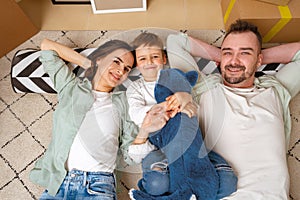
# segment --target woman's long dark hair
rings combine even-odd
[[[85,75],[89,80],[92,80],[94,76],[97,71],[97,60],[98,60],[105,57],[111,53],[117,50],[122,49],[129,50],[127,51],[132,52],[132,54],[135,58],[135,54],[133,52],[133,48],[127,43],[123,41],[119,40],[111,40],[106,42],[100,46],[87,57],[92,61],[92,66],[88,69],[86,70]],[[134,61],[134,65],[135,67],[135,63]]]

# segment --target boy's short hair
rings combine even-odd
[[[162,51],[164,50],[164,46],[162,41],[156,34],[145,32],[143,32],[137,36],[133,41],[131,44],[134,49],[135,49],[142,46],[155,46],[159,47]]]

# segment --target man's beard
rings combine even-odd
[[[246,71],[246,67],[244,66],[239,65],[235,66],[231,65],[226,65],[225,68],[223,76],[225,81],[230,84],[238,84],[246,80],[247,79],[245,69]],[[243,71],[243,73],[238,77],[231,77],[227,75],[226,75],[225,71],[229,68],[235,68]],[[250,73],[248,77],[251,77],[255,71],[254,71]]]

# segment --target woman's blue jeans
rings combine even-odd
[[[68,172],[68,173],[60,187],[58,193],[54,196],[49,195],[46,190],[41,196],[40,200],[81,200],[81,199],[88,200],[116,200],[115,179],[114,174],[110,173],[102,172],[85,172],[78,170],[72,170]]]
[[[151,152],[144,158],[142,166],[143,170],[143,177],[138,183],[139,189],[151,195],[156,196],[162,195],[168,191],[169,187],[169,173],[167,169],[159,171],[151,169],[152,163],[158,163],[163,162],[166,158],[164,154],[160,150],[156,150]],[[209,158],[216,170],[219,177],[219,189],[217,195],[217,200],[225,197],[236,191],[237,187],[237,177],[234,173],[232,169],[224,159],[218,154],[212,151],[207,154]]]

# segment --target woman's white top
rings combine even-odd
[[[76,169],[86,171],[92,171],[113,172],[115,168],[116,164],[116,160],[119,142],[118,143],[119,125],[119,116],[117,112],[112,103],[111,93],[93,91],[95,97],[95,101],[91,109],[86,115],[84,120],[75,138],[70,150],[69,157],[67,163],[67,170]]]

